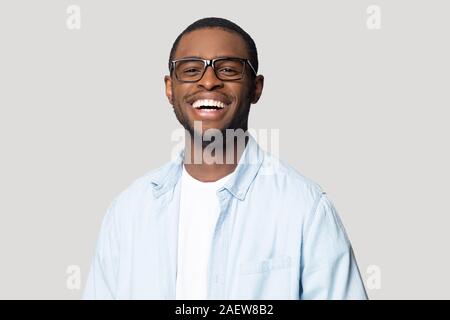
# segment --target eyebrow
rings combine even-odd
[[[184,59],[192,59],[190,58],[199,59],[204,59],[198,56],[185,56],[187,57],[183,57],[175,59],[173,60]]]

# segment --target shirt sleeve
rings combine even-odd
[[[103,219],[98,239],[97,239],[95,251],[90,268],[88,277],[82,298],[85,300],[92,300],[97,299],[102,300],[115,299],[117,273],[119,262],[119,242],[117,229],[114,220],[115,201],[113,201]]]
[[[337,299],[342,300],[346,299],[363,300],[368,299],[350,242],[336,210],[333,204],[328,198],[324,191],[316,203],[316,207],[312,214],[305,222],[302,246],[302,251],[300,267],[300,299]]]

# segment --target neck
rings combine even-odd
[[[187,172],[194,178],[203,182],[213,182],[218,180],[233,172],[236,168],[248,142],[248,138],[247,134],[242,136],[237,136],[230,138],[231,142],[225,142],[222,144],[214,144],[214,141],[206,145],[198,138],[185,139],[185,154],[184,165]]]

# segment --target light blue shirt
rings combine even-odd
[[[261,148],[251,136],[232,177],[216,192],[220,205],[220,213],[214,229],[208,268],[208,299],[368,299],[366,294],[350,242],[335,208],[327,195],[318,184],[301,175],[294,169]],[[180,196],[180,181],[184,154],[183,150],[176,159],[138,179],[114,199],[103,220],[83,298],[88,299],[175,299],[176,295],[178,220]]]

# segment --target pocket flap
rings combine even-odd
[[[291,256],[281,256],[256,262],[249,262],[241,263],[239,267],[239,274],[246,274],[261,273],[268,272],[272,270],[281,269],[290,267],[291,263]]]

